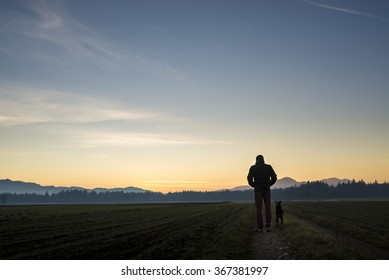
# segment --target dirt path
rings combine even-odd
[[[273,228],[271,232],[267,232],[261,233],[257,232],[253,232],[253,237],[251,247],[252,248],[251,255],[251,259],[266,260],[290,260],[295,259],[295,254],[292,250],[283,232],[282,228]]]
[[[259,232],[253,232],[250,256],[251,259],[266,260],[289,260],[298,259],[298,253],[292,249],[282,228],[273,228],[271,232],[257,233]],[[355,252],[356,256],[360,255],[367,259],[387,259],[389,255],[388,251],[382,248],[378,248],[359,239],[348,236],[322,226],[315,223],[309,220],[293,215],[293,218],[299,222],[336,241],[340,246],[349,248],[348,250]]]

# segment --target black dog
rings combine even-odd
[[[275,201],[276,217],[276,226],[279,227],[283,225],[283,214],[284,214],[283,210],[281,206],[281,202],[283,201]]]

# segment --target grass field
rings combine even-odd
[[[254,240],[254,203],[189,203],[184,204],[104,205],[57,205],[11,206],[0,207],[0,259],[182,259],[249,259],[252,255],[252,240]],[[267,244],[266,249],[288,248],[292,251],[285,255],[297,259],[389,259],[389,202],[382,201],[376,202],[369,201],[325,202],[313,201],[309,202],[284,202],[285,220],[282,229],[273,228],[271,233],[264,233],[273,244]],[[271,255],[267,251],[269,258],[278,258]],[[258,250],[264,247],[259,243]]]
[[[307,201],[305,202],[284,202],[283,207],[285,211],[285,216],[286,224],[284,229],[288,239],[297,252],[299,259],[389,259],[389,201],[327,201],[323,202],[315,201]]]

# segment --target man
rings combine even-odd
[[[269,232],[271,229],[271,222],[272,218],[271,211],[271,201],[270,188],[277,180],[277,176],[274,171],[271,165],[265,164],[264,158],[261,154],[256,157],[256,165],[251,166],[247,177],[248,183],[250,186],[254,188],[255,197],[256,213],[257,222],[256,231],[263,232],[262,202],[263,201],[265,205],[266,219],[266,230]]]

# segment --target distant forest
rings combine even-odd
[[[209,192],[195,191],[169,192],[165,194],[158,192],[132,193],[125,193],[121,191],[113,192],[102,192],[98,193],[94,191],[80,190],[64,190],[57,193],[49,194],[1,194],[2,200],[2,204],[48,204],[57,203],[61,204],[108,203],[141,203],[186,202],[205,202],[228,201],[253,201],[253,190],[239,191],[229,191],[231,190]],[[326,183],[320,181],[308,182],[300,186],[272,190],[272,200],[321,200],[344,199],[376,199],[389,198],[389,183],[367,183],[354,180],[348,183],[343,183],[336,186],[330,186]]]

